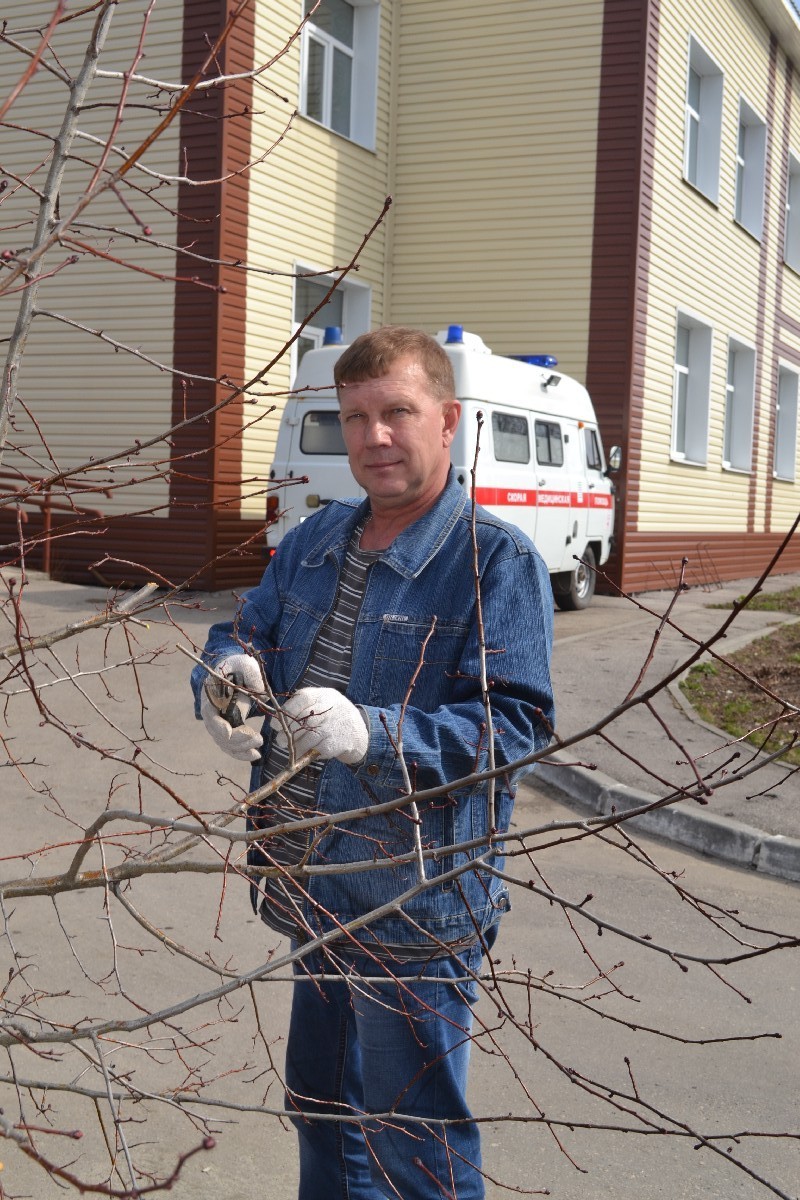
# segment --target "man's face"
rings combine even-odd
[[[433,504],[445,485],[450,459],[449,450],[460,414],[460,403],[455,399],[442,401],[432,395],[425,373],[414,358],[406,356],[396,360],[386,376],[341,386],[339,391],[341,425],[353,475],[369,496],[374,512],[407,510],[415,518]]]

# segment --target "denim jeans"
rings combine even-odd
[[[479,1133],[465,1100],[472,1022],[472,1005],[477,998],[477,985],[468,973],[480,970],[482,951],[478,944],[459,955],[434,959],[424,963],[406,961],[382,965],[368,957],[339,958],[335,965],[318,955],[308,956],[297,969],[286,1061],[287,1109],[301,1114],[293,1118],[299,1137],[300,1165],[299,1200],[377,1200],[382,1197],[423,1200],[441,1197],[475,1200],[484,1196]],[[385,1119],[348,1122],[314,1120],[313,1113],[332,1115],[396,1114]],[[338,979],[316,982],[308,975],[341,972]],[[409,1115],[423,1121],[404,1121]]]

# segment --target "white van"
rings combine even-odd
[[[549,568],[556,603],[563,609],[582,609],[590,602],[595,586],[594,566],[605,564],[613,545],[614,487],[607,472],[619,466],[619,451],[612,451],[612,469],[606,465],[595,413],[587,390],[575,380],[556,371],[556,360],[549,356],[504,357],[493,354],[479,337],[454,325],[436,335],[452,361],[462,416],[450,453],[459,482],[470,491],[478,428],[477,413],[483,414],[476,478],[476,500],[491,512],[517,525],[533,539]],[[330,499],[363,495],[350,472],[338,419],[338,405],[333,382],[333,365],[345,348],[335,327],[326,331],[326,344],[304,355],[282,419],[269,480],[288,482],[286,487],[268,497],[268,555],[288,530]]]

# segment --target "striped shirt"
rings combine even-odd
[[[344,694],[350,681],[353,636],[364,595],[369,571],[382,552],[360,550],[359,541],[366,522],[362,522],[355,530],[348,546],[333,608],[320,629],[312,647],[309,663],[297,687],[332,687]],[[251,820],[261,827],[299,820],[316,812],[316,786],[325,763],[315,760],[302,772],[296,775],[277,792],[250,810]],[[259,911],[263,920],[278,932],[297,939],[305,925],[302,916],[302,881],[297,885],[288,876],[281,875],[257,881]],[[308,850],[312,831],[304,830],[272,838],[264,845],[253,845],[250,856],[251,865],[284,866],[298,864]],[[289,751],[275,746],[274,741],[260,771],[262,786],[289,766]]]

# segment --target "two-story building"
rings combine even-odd
[[[686,556],[690,584],[759,572],[798,513],[798,382],[800,370],[800,16],[785,0],[568,0],[557,6],[471,0],[253,0],[213,59],[230,79],[226,87],[201,87],[141,162],[130,212],[113,192],[102,196],[63,243],[79,260],[45,280],[17,385],[20,397],[2,471],[53,475],[93,460],[78,478],[108,487],[91,502],[103,515],[53,543],[51,568],[67,576],[112,579],[153,572],[211,587],[243,586],[259,576],[266,484],[282,403],[298,355],[321,338],[325,325],[341,325],[346,339],[385,321],[412,323],[434,332],[456,321],[478,333],[496,353],[547,352],[590,388],[607,445],[623,445],[613,578],[629,591],[672,584]],[[236,6],[231,0],[163,0],[153,15],[117,142],[127,144],[153,124],[153,96],[164,111],[171,97],[151,81],[191,79]],[[96,88],[109,103],[136,47],[147,4],[133,0],[114,15]],[[24,129],[53,129],[63,81],[40,69],[6,118]],[[75,72],[86,44],[86,22],[75,20],[56,29],[53,61]],[[44,158],[36,140],[17,131],[12,152],[0,151],[0,166],[22,179]],[[78,196],[98,147],[85,136],[66,174],[65,200]],[[81,129],[100,139],[114,106],[87,110]],[[30,196],[0,203],[6,242]],[[9,0],[9,29],[30,28],[32,4]],[[0,509],[0,535],[8,547],[17,535],[15,517]],[[326,304],[299,328],[358,253],[358,262]],[[800,565],[796,540],[784,559],[785,570]],[[13,296],[2,300],[5,326],[14,320]],[[173,242],[183,249],[165,268],[165,250]],[[123,463],[102,464],[123,449]]]

